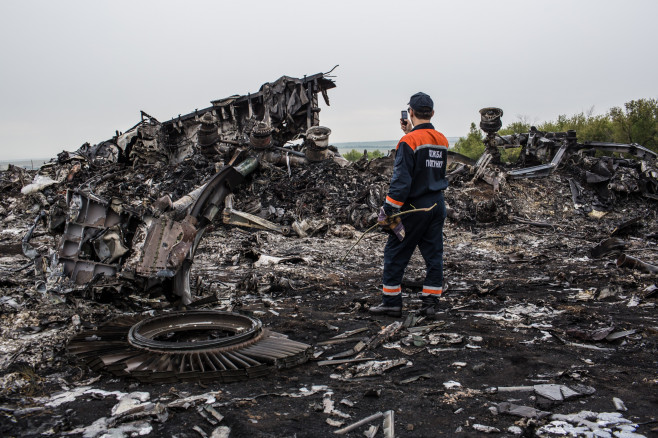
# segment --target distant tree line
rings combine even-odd
[[[575,130],[579,141],[605,141],[621,143],[637,143],[658,153],[658,99],[638,99],[625,103],[624,108],[616,107],[611,108],[605,115],[593,115],[592,109],[586,114],[582,112],[573,116],[559,115],[556,121],[549,121],[534,125],[539,131],[548,132],[563,132],[569,130]],[[471,123],[469,134],[465,137],[460,137],[455,146],[455,151],[476,160],[484,151],[484,135],[475,123]],[[511,123],[499,131],[499,135],[508,135],[514,133],[527,133],[532,125],[523,118]],[[515,161],[520,151],[518,148],[501,151],[501,158],[506,161]]]
[[[364,152],[360,152],[353,149],[351,151],[341,155],[346,159],[352,162],[356,162],[357,161],[365,156]],[[382,152],[378,150],[368,151],[367,156],[368,160],[371,160],[375,158],[380,158],[386,156]]]

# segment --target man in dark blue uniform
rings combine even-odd
[[[448,186],[446,175],[448,141],[443,134],[435,130],[430,121],[434,114],[432,98],[424,93],[416,93],[410,98],[408,112],[409,120],[401,120],[401,128],[405,133],[396,147],[394,170],[387,197],[378,217],[379,224],[391,233],[384,250],[383,295],[382,303],[369,309],[370,314],[378,315],[401,316],[402,307],[401,284],[405,269],[416,247],[418,247],[426,263],[426,275],[421,296],[422,302],[421,313],[433,317],[443,288],[443,238],[442,233],[446,212],[443,192]],[[398,213],[414,209],[433,207],[430,211],[408,214],[397,217],[391,217]]]

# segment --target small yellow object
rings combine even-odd
[[[607,215],[608,213],[609,212],[605,211],[592,210],[589,214],[589,216],[596,219],[600,219]]]

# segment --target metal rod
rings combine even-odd
[[[431,206],[432,207],[415,209],[402,212],[390,216],[390,218],[394,218],[408,214],[422,212],[428,212],[434,208],[437,204],[436,203]],[[343,263],[346,257],[357,244],[362,240],[364,236],[372,230],[376,228],[379,224],[377,223],[364,232],[354,245],[348,250],[340,261],[340,263]]]
[[[335,434],[344,434],[356,428],[369,422],[380,418],[384,416],[384,413],[380,411],[355,423],[341,429],[334,431]]]

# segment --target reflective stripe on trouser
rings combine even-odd
[[[390,297],[396,296],[401,294],[401,285],[393,286],[383,285],[382,291],[385,296],[392,296]]]
[[[443,240],[442,231],[446,213],[445,204],[442,195],[438,200],[434,199],[430,205],[437,201],[437,206],[429,212],[421,212],[402,216],[402,222],[405,226],[406,234],[404,240],[400,241],[393,235],[389,236],[384,252],[383,285],[396,285],[401,284],[405,269],[416,247],[418,247],[426,264],[426,277],[424,283],[424,292],[442,290],[443,282]],[[428,205],[414,205],[418,208],[423,208]]]
[[[425,285],[424,284],[421,296],[440,296],[442,293],[442,287],[429,286]]]

